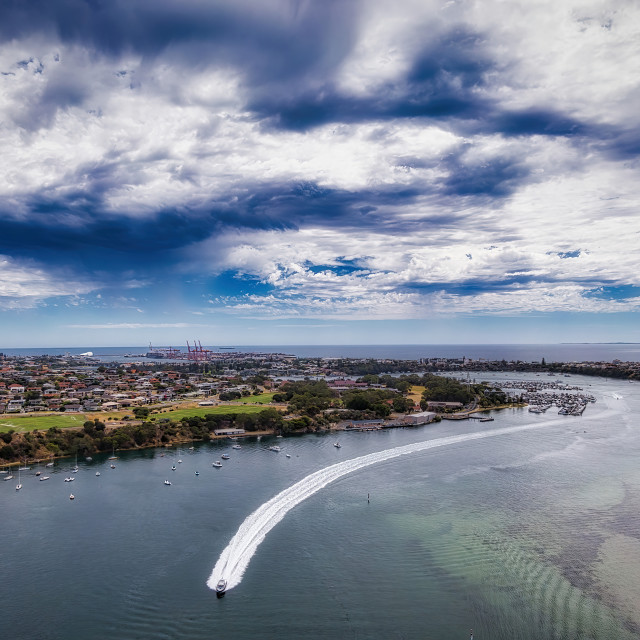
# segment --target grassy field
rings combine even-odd
[[[412,386],[411,391],[406,395],[416,403],[419,404],[422,397],[422,393],[425,391],[426,387],[422,386]]]
[[[227,405],[179,409],[164,412],[157,414],[153,414],[157,421],[163,418],[168,418],[172,420],[177,421],[184,417],[188,417],[197,416],[202,417],[208,414],[228,414],[251,413],[258,413],[269,407],[265,406],[255,405],[230,404]]]
[[[110,419],[121,420],[125,415],[133,416],[133,412],[129,410],[123,410],[105,413],[99,412],[88,414],[72,414],[59,413],[43,415],[10,415],[0,416],[0,432],[7,432],[12,429],[18,432],[24,432],[36,430],[45,430],[51,427],[65,428],[74,427],[82,427],[85,421],[99,419],[109,427]],[[164,417],[176,421],[186,416],[203,416],[209,414],[257,413],[267,408],[273,397],[274,393],[267,393],[257,396],[250,396],[236,401],[232,404],[216,406],[181,408],[154,413],[150,416],[158,420]],[[265,404],[253,404],[253,403],[261,402]]]
[[[45,430],[51,427],[65,428],[66,427],[81,427],[88,418],[83,414],[69,414],[60,413],[56,414],[23,416],[0,416],[0,432],[8,432],[11,428],[18,432],[24,432],[36,430]]]
[[[273,399],[274,393],[263,393],[258,395],[253,395],[245,397],[231,401],[231,402],[238,403],[250,404],[257,403],[271,403]]]

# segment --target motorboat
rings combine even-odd
[[[230,459],[230,456],[227,454],[222,454],[221,457],[223,460],[226,460]]]
[[[287,453],[286,456],[288,458],[292,457],[291,456],[291,455]]]
[[[235,444],[231,447],[234,449],[241,449],[241,445],[237,444]]]
[[[341,446],[339,442],[335,442],[334,445],[334,447],[339,448],[341,448]]]
[[[277,445],[271,445],[268,450],[276,452],[280,452],[281,450],[281,448]]]
[[[227,585],[227,581],[224,579],[220,579],[217,584],[215,590],[216,590],[216,594],[218,598],[222,598],[224,595],[226,591]]]
[[[70,500],[74,500],[75,498],[74,494],[70,494],[70,497],[69,495]]]
[[[7,481],[13,479],[13,475],[12,474],[8,474],[10,475],[5,476],[4,481]]]
[[[98,476],[100,476],[101,475],[99,471],[97,471],[95,475]]]
[[[165,486],[166,485],[170,485],[172,484],[168,479],[164,481]]]
[[[111,464],[110,467],[111,469],[115,469],[116,468],[114,464]]]
[[[196,477],[197,476],[201,475],[198,473],[200,472],[196,470],[195,473]]]
[[[178,463],[182,463],[183,462],[181,458],[180,460],[179,458]]]
[[[41,476],[39,479],[39,481],[45,481],[51,478],[50,477],[50,476]]]
[[[54,462],[50,462],[45,465],[47,467],[52,467],[54,466]]]
[[[75,480],[75,478],[70,476],[70,477],[65,478],[64,481],[67,482],[71,482]]]
[[[217,468],[221,468],[222,466],[221,462],[220,461],[216,461],[212,463],[212,466]]]
[[[484,417],[479,420],[479,422],[487,422],[494,421],[494,418],[492,417]]]
[[[20,490],[22,488],[22,484],[20,483],[19,482],[16,486],[16,490]]]
[[[41,475],[41,471],[38,470],[35,474],[35,476],[39,476]]]
[[[171,470],[175,471],[177,469],[175,465],[172,465]]]

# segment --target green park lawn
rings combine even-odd
[[[24,432],[36,430],[45,430],[51,427],[63,428],[76,427],[82,427],[86,420],[99,419],[109,425],[108,416],[118,420],[127,415],[133,416],[133,412],[130,410],[106,413],[97,413],[92,415],[55,413],[56,414],[22,416],[8,415],[0,415],[0,432],[7,432],[12,429],[18,432]],[[164,417],[177,421],[184,417],[198,416],[202,417],[208,414],[224,414],[257,413],[269,407],[265,404],[244,404],[248,402],[255,403],[261,402],[266,404],[272,400],[273,394],[269,393],[240,399],[233,404],[205,407],[196,407],[184,409],[168,410],[151,414],[151,418],[159,420]]]
[[[204,407],[179,409],[153,414],[157,421],[163,418],[168,418],[172,420],[177,421],[184,417],[192,417],[197,416],[202,417],[209,414],[228,414],[251,413],[258,413],[268,408],[267,406],[253,405],[246,405],[238,404],[232,405],[227,405]]]
[[[244,397],[231,401],[235,403],[252,404],[257,403],[271,403],[273,400],[274,393],[264,393],[257,395],[252,395]]]
[[[65,415],[63,412],[56,414],[38,415],[22,416],[4,415],[0,416],[0,432],[7,432],[12,429],[18,432],[23,432],[37,430],[45,430],[51,427],[65,428],[66,427],[81,427],[88,418],[83,414]]]

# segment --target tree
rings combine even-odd
[[[413,401],[410,400],[402,396],[398,396],[393,399],[393,411],[400,413],[404,413],[411,410],[413,407]]]
[[[133,410],[134,415],[136,419],[143,420],[147,418],[149,416],[150,410],[148,407],[135,407]]]

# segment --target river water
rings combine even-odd
[[[112,470],[106,456],[82,463],[73,483],[64,482],[74,461],[57,463],[47,482],[39,482],[34,469],[22,474],[23,490],[15,491],[15,481],[0,482],[2,609],[0,637],[53,639],[262,638],[468,638],[473,627],[476,639],[632,639],[640,633],[640,466],[640,384],[574,376],[569,380],[597,397],[581,418],[560,416],[553,409],[539,416],[520,408],[494,412],[494,422],[463,421],[370,433],[343,433],[335,448],[336,435],[244,440],[236,451],[229,442],[121,453]],[[223,572],[233,588],[220,600],[207,583]],[[219,470],[210,465],[226,452],[230,457]],[[282,446],[278,454],[267,449],[272,443]]]

